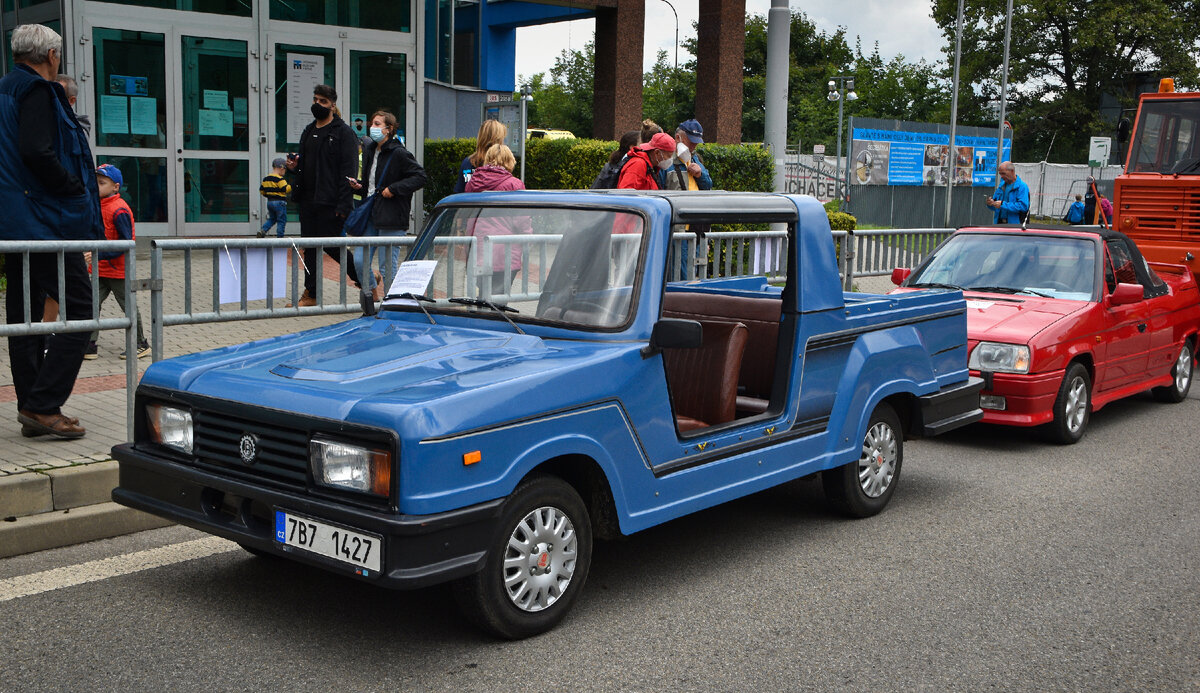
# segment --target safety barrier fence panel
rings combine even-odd
[[[164,357],[164,328],[172,326],[285,317],[360,313],[359,289],[351,286],[344,271],[338,271],[337,287],[329,297],[323,281],[317,281],[314,306],[298,307],[287,300],[302,295],[304,270],[310,269],[323,279],[325,263],[332,261],[323,250],[330,247],[343,268],[355,253],[374,247],[387,287],[395,274],[388,249],[399,246],[401,260],[417,239],[411,236],[358,238],[190,238],[152,239],[150,280],[137,280],[133,241],[0,242],[0,251],[22,261],[28,278],[29,253],[57,253],[60,295],[65,291],[62,271],[65,253],[92,251],[94,270],[98,252],[123,252],[126,259],[126,315],[122,318],[100,318],[96,295],[97,279],[94,271],[92,320],[66,320],[64,310],[56,322],[34,322],[27,289],[22,322],[0,326],[0,336],[31,335],[111,329],[126,329],[126,352],[136,354],[137,291],[150,291],[150,336],[154,361]],[[467,287],[434,286],[447,295],[464,295],[509,301],[537,299],[562,236],[553,233],[506,236],[448,238],[437,241],[463,250],[446,252],[447,263],[464,263],[462,270],[445,274],[466,277]],[[673,254],[667,277],[670,281],[758,275],[775,282],[785,279],[789,244],[786,230],[709,232],[698,247],[696,234],[690,231],[672,234]],[[831,232],[844,288],[851,290],[855,276],[884,276],[897,266],[914,267],[951,233],[952,229],[905,229],[884,231]],[[492,295],[490,283],[474,281],[484,274],[479,258],[489,258],[498,249],[506,254],[519,247],[519,270],[505,264],[505,293]],[[166,312],[165,258],[182,256],[182,276],[172,277],[171,286],[182,286],[181,311]],[[621,253],[641,252],[641,235],[613,235],[611,263],[627,267],[630,263],[618,261]],[[137,358],[127,359],[127,435],[133,434],[133,398],[137,381]],[[315,268],[306,268],[302,254],[305,248],[316,248]],[[285,265],[284,291],[277,290],[278,263]],[[211,296],[201,296],[196,289],[211,282]]]
[[[125,329],[126,377],[127,392],[133,393],[137,382],[137,344],[136,340],[137,308],[135,293],[137,289],[135,241],[0,241],[0,254],[6,255],[5,262],[21,262],[21,292],[24,298],[21,313],[23,320],[0,325],[0,337],[26,337],[59,333],[90,332],[100,330]],[[100,318],[98,262],[100,253],[120,253],[124,255],[126,278],[124,285],[125,316],[121,318]],[[90,320],[70,320],[66,318],[69,299],[66,292],[65,257],[72,253],[91,253],[91,293]],[[40,314],[44,305],[45,296],[31,296],[30,275],[30,256],[37,254],[54,254],[56,263],[57,289],[60,300],[57,321],[32,320],[35,304]],[[126,408],[127,435],[133,437],[133,398],[129,395]]]

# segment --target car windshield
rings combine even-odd
[[[964,290],[1044,296],[1069,300],[1092,301],[1096,275],[1095,244],[1086,239],[1039,236],[1027,234],[958,234],[947,241],[905,284],[912,287],[960,287]]]
[[[433,313],[474,313],[500,320],[564,323],[582,328],[617,328],[630,319],[639,282],[638,264],[643,245],[644,223],[640,215],[623,211],[553,207],[466,206],[445,208],[431,221],[431,242],[422,241],[401,268],[402,272],[424,262],[429,282],[407,291],[430,298],[421,305]],[[412,300],[386,300],[384,306],[413,306]]]

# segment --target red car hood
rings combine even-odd
[[[1038,333],[1062,319],[1084,311],[1090,306],[1090,302],[1034,297],[998,297],[993,295],[970,292],[965,295],[967,303],[968,336],[972,346],[979,341],[989,341],[1019,344],[1026,344]]]

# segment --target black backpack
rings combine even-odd
[[[596,178],[592,184],[590,189],[617,189],[621,170],[628,159],[626,155],[620,160],[619,164],[615,167],[607,165]]]

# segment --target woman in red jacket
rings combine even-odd
[[[670,168],[676,149],[675,139],[661,132],[652,136],[649,142],[631,149],[619,176],[618,189],[660,190],[654,170],[655,166],[665,170]]]

